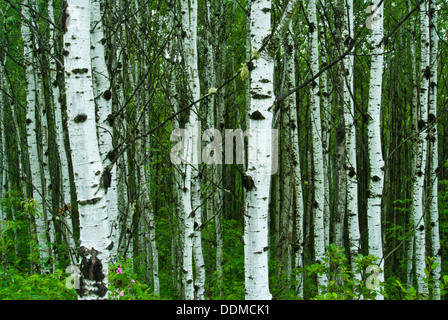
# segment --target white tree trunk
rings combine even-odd
[[[420,30],[421,34],[420,79],[419,104],[419,115],[415,131],[417,135],[415,143],[416,161],[414,169],[411,213],[415,230],[414,254],[415,262],[416,286],[419,294],[426,295],[428,288],[424,281],[425,275],[424,271],[426,254],[425,249],[425,225],[423,200],[425,169],[426,171],[427,144],[426,139],[428,114],[427,116],[429,77],[430,69],[429,62],[430,58],[429,43],[429,13],[428,11],[429,1],[423,1],[420,7]]]
[[[334,243],[340,247],[344,246],[343,237],[346,210],[347,208],[347,174],[345,169],[346,159],[346,141],[344,120],[345,118],[344,114],[347,102],[345,100],[347,89],[346,82],[345,67],[346,63],[343,61],[338,64],[336,91],[337,93],[337,121],[335,125],[335,158],[336,172],[335,195],[335,204],[334,230]],[[335,30],[336,34],[335,41],[338,54],[341,55],[344,47],[344,37],[348,36],[347,25],[347,17],[345,5],[345,1],[340,0],[336,0],[335,9],[335,17],[336,23],[342,27]]]
[[[182,167],[182,191],[180,195],[181,199],[181,215],[183,238],[182,249],[183,295],[183,299],[188,300],[194,300],[193,258],[193,247],[194,225],[194,220],[192,215],[191,192],[191,169],[193,151],[192,150],[192,141],[190,137],[192,130],[192,124],[187,123],[184,130],[189,134],[184,137],[184,158],[186,162]],[[189,0],[182,0],[182,29],[185,34],[184,40],[182,44],[185,55],[187,69],[192,59],[187,56],[191,55],[191,40],[190,19]],[[189,85],[191,85],[191,78],[189,81]],[[194,113],[192,109],[190,112]]]
[[[184,183],[182,197],[182,203],[184,219],[184,236],[183,259],[184,285],[184,298],[188,300],[204,298],[203,294],[205,279],[205,267],[202,255],[202,248],[200,230],[201,206],[200,173],[198,169],[199,160],[201,155],[198,143],[200,143],[200,127],[197,116],[198,106],[193,106],[190,112],[189,120],[185,126],[187,137],[186,142],[187,162],[184,167]],[[182,0],[182,27],[186,34],[183,43],[185,62],[185,66],[187,70],[187,83],[191,102],[199,99],[200,95],[200,86],[198,70],[197,37],[197,16],[198,4],[196,0]],[[193,257],[195,261],[196,271],[196,282],[193,278]],[[195,229],[195,220],[198,225]]]
[[[324,191],[325,195],[324,210],[325,245],[327,247],[330,243],[330,221],[331,217],[330,206],[330,180],[331,182],[330,173],[330,159],[331,155],[330,148],[330,133],[329,135],[331,124],[331,101],[330,97],[331,87],[331,82],[328,81],[328,73],[326,72],[320,76],[321,91],[322,129],[322,137],[324,169],[325,174],[324,177]],[[325,34],[326,31],[329,26],[329,21],[325,20],[321,27],[322,31],[321,32],[322,36],[321,45],[327,47],[329,43]],[[326,66],[328,63],[327,53],[328,49],[321,48],[321,62],[322,66]],[[326,1],[324,1],[322,5],[326,6]]]
[[[293,224],[294,207],[293,203],[295,195],[294,192],[294,183],[295,157],[292,152],[294,131],[297,127],[297,121],[291,121],[291,112],[296,112],[295,93],[286,99],[282,110],[279,110],[282,121],[281,154],[285,155],[281,160],[281,174],[279,175],[282,179],[279,189],[281,198],[280,211],[280,217],[281,225],[277,232],[280,239],[280,256],[284,271],[284,280],[289,282],[291,276],[293,256],[292,252]],[[293,12],[297,5],[298,0],[291,0],[287,4],[282,14],[282,17],[275,31],[274,35],[276,42],[283,41],[284,55],[284,65],[283,78],[281,92],[285,90],[289,90],[295,87],[294,43],[289,32],[286,34],[291,27],[291,17]]]
[[[344,113],[345,134],[346,142],[346,160],[345,164],[347,181],[347,209],[346,213],[348,217],[349,250],[352,263],[352,270],[355,269],[354,261],[360,250],[360,237],[358,217],[358,197],[357,174],[356,151],[356,135],[354,107],[354,88],[353,84],[354,66],[354,56],[351,53],[344,58],[345,79],[345,83],[343,91]],[[345,16],[346,22],[343,34],[345,39],[351,39],[354,37],[353,16],[353,0],[345,1]],[[360,273],[354,273],[354,277],[359,280],[361,279]],[[348,47],[352,42],[346,40],[344,44]]]
[[[90,31],[91,7],[91,0],[68,0],[66,11],[66,31],[64,35],[65,63],[65,71],[68,123],[68,129],[73,163],[74,177],[77,193],[80,228],[80,247],[79,251],[81,259],[82,288],[78,291],[81,299],[96,299],[107,298],[107,289],[110,254],[108,248],[110,241],[108,235],[109,226],[107,214],[105,188],[104,183],[107,178],[102,164],[98,142],[95,118],[95,110],[91,64],[91,35]]]
[[[54,231],[54,225],[49,222],[49,214],[51,214],[48,204],[45,200],[50,197],[47,193],[48,185],[51,181],[49,167],[49,134],[48,121],[47,117],[50,111],[47,105],[45,97],[44,78],[45,77],[42,62],[39,68],[38,58],[36,55],[35,60],[36,65],[35,73],[36,77],[37,101],[38,102],[36,112],[37,120],[40,124],[39,128],[37,128],[36,134],[38,138],[38,144],[40,160],[39,163],[40,165],[41,183],[40,189],[44,200],[42,204],[42,215],[44,230],[43,230],[45,238],[41,238],[46,245],[41,249],[44,259],[43,272],[55,272],[54,268],[51,245],[46,243],[53,243]],[[43,50],[42,44],[39,40],[36,44],[36,52]],[[39,10],[36,5],[32,10]]]
[[[367,132],[370,175],[367,204],[367,217],[369,254],[373,255],[379,259],[379,267],[381,271],[378,278],[382,283],[384,280],[384,262],[383,258],[381,209],[384,180],[384,162],[382,153],[381,138],[381,108],[382,98],[383,58],[384,49],[383,38],[383,28],[384,6],[378,7],[378,0],[375,0],[372,9],[376,11],[373,13],[376,18],[375,22],[371,27],[372,60],[371,65],[369,95]],[[384,297],[378,294],[377,299],[383,299]]]
[[[26,109],[27,125],[26,129],[27,133],[27,139],[28,151],[30,163],[31,179],[33,187],[33,192],[32,196],[40,213],[36,218],[36,222],[37,240],[42,249],[39,256],[43,262],[48,259],[48,251],[45,250],[46,246],[45,223],[43,213],[44,203],[44,199],[42,191],[42,182],[41,169],[39,157],[37,137],[37,117],[36,113],[37,107],[37,89],[36,62],[35,64],[33,37],[32,32],[28,24],[31,19],[30,9],[31,3],[27,3],[22,6],[22,14],[24,18],[21,31],[24,45],[24,58],[26,85],[26,95],[27,107]]]
[[[438,61],[437,57],[438,51],[438,35],[437,31],[438,19],[438,0],[430,0],[430,65],[431,71],[429,83],[429,103],[428,114],[429,136],[429,173],[429,192],[428,199],[429,203],[428,207],[430,226],[431,248],[431,255],[434,259],[433,263],[437,265],[432,272],[433,280],[432,299],[440,300],[440,290],[439,283],[441,276],[441,260],[439,226],[438,197],[438,143],[437,120],[437,97]]]
[[[271,143],[272,133],[271,125],[273,116],[268,108],[273,105],[274,97],[273,83],[274,59],[267,52],[258,53],[263,41],[269,34],[271,26],[271,0],[256,0],[251,3],[250,18],[250,30],[252,54],[254,58],[253,63],[255,68],[251,73],[250,103],[248,125],[250,131],[248,141],[248,164],[246,174],[248,180],[252,180],[247,192],[246,203],[244,238],[245,264],[245,299],[271,300],[272,296],[269,290],[268,264],[269,236],[268,223],[272,157]]]
[[[98,116],[98,123],[97,127],[99,142],[99,150],[101,159],[104,167],[109,167],[107,169],[109,175],[106,188],[106,194],[107,212],[109,227],[109,235],[110,239],[113,243],[110,253],[112,262],[117,261],[118,251],[118,239],[119,235],[118,224],[118,215],[117,174],[116,165],[110,167],[110,163],[112,159],[111,152],[113,149],[113,131],[112,110],[111,87],[110,78],[105,59],[104,35],[101,11],[102,0],[92,0],[91,5],[91,50],[94,97]]]
[[[303,234],[304,212],[304,208],[301,177],[299,141],[298,119],[296,105],[296,94],[294,93],[285,99],[285,106],[289,106],[289,124],[291,147],[291,160],[292,188],[295,207],[294,206],[295,215],[295,238],[293,246],[294,254],[294,268],[303,268],[303,254],[304,248],[303,244],[304,238]],[[285,42],[286,75],[285,90],[296,88],[295,73],[295,50],[292,36],[288,32]],[[296,289],[296,294],[299,299],[303,299],[304,295],[304,272],[296,272],[296,279],[297,284]],[[291,22],[289,27],[292,27]]]
[[[145,190],[144,194],[145,200],[145,211],[146,213],[145,218],[147,225],[149,236],[149,240],[151,248],[152,263],[152,267],[154,290],[154,294],[159,296],[160,292],[159,269],[158,255],[159,257],[156,239],[155,218],[153,209],[150,197],[150,182],[151,184],[149,169],[145,168]]]
[[[409,20],[409,27],[412,31],[410,34],[410,49],[412,73],[412,91],[411,114],[411,122],[413,130],[417,129],[418,111],[418,97],[417,76],[417,72],[416,68],[417,64],[416,45],[416,28],[417,24],[416,21],[417,19],[411,16]],[[409,289],[413,284],[413,272],[414,240],[414,234],[411,234],[407,242],[407,285]],[[413,171],[416,161],[416,152],[413,152],[412,157],[412,169]],[[408,13],[412,10],[412,4],[411,0],[406,0]]]
[[[324,166],[323,159],[321,114],[319,92],[319,86],[317,78],[311,85],[310,92],[310,98],[311,120],[313,162],[314,186],[314,201],[313,205],[314,219],[314,247],[315,261],[318,263],[324,263],[325,247],[324,210]],[[311,75],[317,74],[319,70],[318,28],[316,10],[316,0],[309,0],[307,11],[309,22],[309,57],[311,68]],[[322,286],[326,286],[327,282],[327,274],[317,275],[317,282],[319,293],[321,292]]]
[[[57,70],[59,69],[54,58],[50,58],[50,72],[52,87],[52,99],[54,111],[54,116],[57,148],[59,157],[61,182],[61,202],[63,207],[62,209],[67,209],[71,208],[71,192],[70,185],[69,168],[65,142],[65,133],[63,121],[63,114],[61,102],[62,93],[59,86]],[[57,52],[55,43],[56,35],[55,28],[53,24],[55,20],[55,15],[54,10],[55,6],[55,0],[48,3],[48,11],[50,22],[49,26],[50,32],[49,47],[53,49],[52,54],[57,58]],[[65,214],[58,218],[64,222],[64,226],[69,231],[64,233],[70,247],[72,246],[73,240],[72,224],[69,215],[64,211]]]

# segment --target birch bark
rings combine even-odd
[[[26,95],[27,107],[26,109],[27,125],[26,129],[27,133],[27,141],[31,175],[32,187],[33,191],[31,196],[36,201],[36,205],[40,213],[36,218],[36,226],[37,240],[41,248],[40,255],[41,260],[44,261],[48,259],[48,252],[45,244],[46,240],[44,214],[43,216],[44,200],[42,189],[42,181],[40,161],[37,139],[38,124],[36,110],[37,112],[37,80],[36,72],[37,66],[35,62],[34,50],[35,50],[32,32],[28,24],[31,20],[31,3],[28,2],[22,6],[22,15],[25,21],[23,21],[21,30],[24,46],[24,58],[26,85],[27,86]]]
[[[52,86],[52,99],[54,114],[54,119],[56,135],[56,142],[59,156],[61,183],[61,199],[62,205],[66,208],[71,205],[71,195],[69,171],[69,167],[66,148],[65,139],[64,120],[61,99],[63,94],[60,87],[61,82],[58,74],[60,70],[61,66],[57,65],[55,58],[50,58],[50,74]],[[48,13],[50,21],[49,26],[50,30],[49,47],[53,49],[52,53],[55,57],[59,57],[58,51],[57,36],[54,25],[55,17],[54,7],[56,8],[55,0],[48,3]],[[64,224],[68,231],[63,230],[70,247],[73,242],[73,230],[69,215],[66,214],[58,218],[63,220]]]
[[[294,267],[300,269],[304,267],[303,261],[304,241],[303,229],[304,217],[304,209],[301,174],[300,161],[299,139],[298,120],[296,104],[296,94],[294,93],[286,98],[285,104],[289,109],[289,122],[291,150],[291,159],[292,189],[295,200],[291,202],[295,205],[293,209],[295,213],[295,236],[293,248],[294,252]],[[285,41],[286,77],[285,85],[287,90],[295,88],[296,84],[295,76],[296,72],[295,63],[295,49],[291,33],[287,33]],[[304,272],[296,272],[296,294],[299,299],[303,299],[304,295]],[[290,22],[290,27],[293,25]]]
[[[109,235],[110,239],[113,244],[110,253],[112,262],[117,261],[118,251],[118,220],[117,175],[116,165],[110,166],[110,153],[113,149],[113,123],[110,119],[112,116],[112,110],[111,87],[110,78],[105,59],[104,34],[101,13],[102,0],[92,0],[91,5],[91,53],[94,99],[98,116],[98,121],[97,128],[100,157],[109,180],[105,195],[107,206],[107,212],[109,227]]]
[[[110,254],[108,248],[110,241],[108,235],[108,220],[106,207],[105,184],[107,178],[101,160],[97,137],[90,48],[91,44],[90,34],[91,0],[68,0],[66,11],[66,31],[64,35],[64,47],[66,54],[64,59],[67,103],[68,128],[72,157],[74,174],[78,203],[80,230],[80,247],[79,251],[81,259],[80,268],[81,272],[82,286],[78,293],[81,299],[98,299],[107,298],[107,289]]]
[[[383,64],[384,58],[383,30],[384,6],[378,6],[379,1],[375,0],[372,7],[375,11],[374,15],[376,19],[374,24],[372,24],[371,36],[372,52],[369,93],[367,132],[370,176],[367,203],[367,213],[368,235],[369,254],[379,258],[379,267],[381,271],[378,278],[382,283],[384,280],[384,261],[383,259],[381,207],[384,181],[384,162],[382,153],[381,138],[381,114],[382,92]],[[376,299],[383,299],[383,295],[378,295]]]
[[[314,219],[314,256],[316,262],[321,264],[324,263],[325,247],[324,210],[324,170],[322,140],[322,129],[319,90],[319,84],[315,81],[311,84],[310,93],[311,125],[312,139],[313,166],[314,184],[314,191],[313,195],[314,199],[313,207]],[[309,20],[309,53],[311,69],[311,76],[319,72],[318,31],[316,8],[316,0],[310,0],[308,4],[307,12]],[[326,286],[327,282],[327,278],[326,274],[318,274],[317,279],[318,291],[321,292],[322,288]]]
[[[330,148],[331,112],[331,103],[330,94],[332,85],[330,80],[328,82],[328,72],[324,72],[320,77],[321,88],[322,132],[322,140],[324,160],[324,190],[325,194],[324,213],[325,242],[325,246],[330,245],[330,221],[331,217],[330,212],[330,186],[331,176],[330,159],[331,155]],[[321,46],[322,46],[320,51],[321,55],[321,63],[324,68],[328,63],[327,53],[330,44],[327,38],[326,34],[330,24],[325,17],[321,29],[322,27],[321,35],[322,33]],[[327,1],[323,1],[323,6],[327,6]]]
[[[354,56],[351,53],[344,58],[345,84],[343,88],[344,118],[345,129],[346,157],[345,165],[347,184],[346,212],[348,219],[349,248],[352,266],[353,271],[355,268],[354,261],[360,250],[360,237],[358,217],[358,196],[357,173],[356,148],[356,137],[354,99]],[[346,47],[349,47],[354,36],[353,0],[345,1],[345,18],[346,22],[343,34],[345,40],[344,43]],[[354,272],[354,277],[360,281],[361,275]]]
[[[428,92],[430,72],[429,59],[430,61],[429,40],[429,13],[428,11],[429,1],[423,1],[420,6],[420,30],[421,34],[420,47],[420,79],[419,102],[417,127],[414,129],[417,137],[415,144],[416,159],[413,176],[413,184],[411,212],[413,227],[415,228],[414,251],[416,281],[416,285],[418,293],[426,296],[428,288],[424,280],[425,275],[424,271],[426,254],[425,249],[425,219],[423,203],[424,181],[427,157],[427,145],[426,141],[428,113]]]
[[[410,46],[411,63],[412,73],[412,89],[411,112],[411,122],[413,130],[417,129],[418,111],[418,97],[417,72],[416,68],[417,64],[416,45],[417,41],[416,36],[417,19],[413,17],[410,17],[409,26],[412,31],[411,33]],[[414,234],[411,234],[407,242],[407,283],[409,289],[413,284],[413,267],[414,245]],[[412,171],[413,171],[416,161],[416,152],[413,152],[412,157]],[[406,0],[408,13],[412,10],[412,4],[410,0]],[[412,228],[412,220],[410,224]],[[415,138],[412,140],[415,141]]]
[[[248,126],[249,131],[248,144],[248,164],[246,174],[253,183],[253,187],[248,189],[246,199],[244,238],[245,264],[245,299],[250,300],[268,300],[272,298],[269,288],[268,265],[268,243],[269,239],[268,220],[272,157],[271,146],[272,131],[271,127],[273,115],[269,109],[274,100],[273,80],[274,64],[273,58],[267,52],[259,53],[263,41],[269,34],[271,26],[271,0],[256,0],[251,3],[250,18],[251,53],[254,58],[253,63],[255,68],[250,75],[250,100]]]
[[[338,71],[336,89],[338,93],[337,112],[337,122],[335,125],[335,154],[336,174],[335,197],[335,216],[333,220],[334,236],[334,243],[340,247],[344,245],[343,240],[343,234],[345,218],[347,207],[347,177],[345,169],[345,164],[347,155],[346,144],[345,119],[344,114],[346,106],[345,96],[344,92],[347,88],[345,84],[345,64],[343,60],[338,66]],[[336,0],[335,11],[335,18],[337,25],[342,27],[336,29],[336,38],[335,40],[338,53],[340,56],[342,54],[344,39],[344,33],[346,29],[345,1],[340,0]]]
[[[281,205],[280,215],[281,225],[278,231],[281,242],[280,256],[284,267],[285,280],[289,282],[292,270],[292,247],[293,225],[293,215],[294,209],[293,204],[294,188],[293,155],[291,152],[293,129],[298,125],[291,121],[291,110],[295,108],[295,104],[294,95],[285,100],[284,110],[280,110],[282,122],[282,136],[281,140],[282,150],[282,154],[287,155],[281,159],[281,167],[282,173],[278,176],[283,178],[280,185]],[[292,14],[297,5],[298,0],[290,0],[283,11],[282,16],[274,34],[275,41],[284,41],[284,75],[284,84],[281,89],[282,93],[284,85],[288,88],[293,88],[292,84],[295,83],[295,75],[293,43],[289,33],[286,34],[291,25],[290,23]]]
[[[431,256],[434,258],[433,264],[438,264],[432,272],[433,280],[432,299],[440,300],[440,290],[439,283],[441,276],[441,255],[439,227],[438,194],[438,172],[439,168],[438,155],[438,141],[437,118],[437,104],[438,60],[438,35],[437,31],[438,21],[438,13],[439,7],[438,0],[430,0],[430,68],[429,91],[428,123],[429,127],[429,169],[429,190],[428,199],[429,203],[428,207],[430,227]]]
[[[187,162],[184,167],[184,187],[182,195],[184,222],[184,237],[183,260],[184,284],[184,298],[188,300],[204,298],[205,268],[202,255],[202,247],[200,231],[201,204],[200,194],[200,173],[198,169],[199,160],[201,155],[199,142],[201,141],[200,136],[200,127],[197,121],[198,107],[194,105],[190,112],[189,119],[185,126],[187,134],[186,148]],[[182,27],[185,34],[183,41],[184,54],[187,73],[187,77],[188,93],[191,101],[196,101],[200,96],[200,86],[198,70],[197,37],[197,16],[198,4],[196,0],[182,0]],[[193,260],[194,258],[196,269],[196,282],[193,278]],[[195,166],[194,172],[192,166]]]

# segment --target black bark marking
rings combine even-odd
[[[350,178],[353,178],[355,175],[356,174],[354,169],[352,166],[349,170],[349,173],[348,174]]]
[[[86,121],[87,117],[87,115],[85,114],[79,114],[74,118],[74,122],[77,123],[82,123]]]
[[[254,93],[253,95],[252,93],[252,98],[255,99],[267,99],[271,98],[271,95],[264,94]]]
[[[106,90],[103,95],[103,98],[108,101],[110,100],[112,95],[110,90]]]
[[[259,112],[258,110],[254,112],[250,115],[250,119],[255,120],[264,120],[265,118],[260,111]]]
[[[99,197],[96,197],[91,199],[85,200],[78,200],[78,202],[80,205],[93,204],[97,203],[103,198]]]
[[[254,182],[251,176],[245,173],[243,174],[242,175],[242,183],[245,189],[248,191],[252,190],[255,186]]]
[[[80,247],[79,252],[82,257],[81,265],[80,268],[83,278],[92,281],[96,282],[92,285],[97,289],[92,292],[100,297],[104,297],[107,292],[107,287],[103,280],[105,276],[103,272],[103,266],[101,261],[98,257],[98,251],[93,248],[90,250],[84,247]],[[86,289],[84,283],[81,288],[82,294],[85,293]]]
[[[419,120],[418,121],[418,130],[423,130],[426,124],[427,123],[423,120],[421,119]]]
[[[89,69],[88,71],[88,68],[75,68],[77,69],[73,69],[72,72],[74,74],[81,74],[88,73]]]
[[[431,73],[430,71],[430,67],[428,66],[427,65],[424,71],[424,75],[425,79],[429,80],[430,78]]]
[[[111,186],[112,177],[112,173],[106,168],[107,169],[104,169],[102,176],[102,181],[103,185],[106,190]]]

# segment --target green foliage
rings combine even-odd
[[[231,220],[227,220],[221,219],[221,225],[223,236],[223,250],[222,255],[223,261],[222,270],[223,274],[222,277],[223,281],[221,289],[218,282],[218,276],[216,270],[216,230],[214,222],[209,224],[203,229],[203,238],[204,248],[209,248],[210,254],[205,255],[206,268],[211,277],[206,280],[206,291],[210,293],[211,299],[226,299],[235,300],[244,299],[244,249],[242,241],[243,227],[241,221]],[[222,291],[222,297],[220,294]]]
[[[68,289],[65,284],[66,275],[60,270],[56,270],[56,274],[34,274],[32,275],[17,271],[16,269],[10,268],[5,271],[0,270],[0,299],[5,300],[77,300],[77,295],[75,289]]]
[[[448,180],[439,180],[439,192],[438,196],[439,204],[439,224],[440,242],[441,248],[447,247],[448,241]],[[447,261],[448,257],[448,250],[441,250],[441,256],[442,262]],[[448,266],[446,263],[442,263],[441,270],[442,268],[442,274],[448,274]],[[445,166],[448,167],[448,160]]]
[[[125,260],[121,259],[118,263],[110,267],[109,276],[109,298],[112,300],[156,300],[160,298],[154,295],[149,286],[136,280],[139,276],[132,271],[132,266],[131,259]]]
[[[441,281],[434,281],[432,274],[433,270],[438,267],[438,263],[434,263],[434,259],[432,257],[428,257],[426,260],[425,276],[424,281],[427,286],[429,291],[429,295],[420,293],[417,290],[413,285],[408,287],[404,284],[398,279],[395,279],[394,286],[400,289],[400,299],[405,300],[432,300],[432,293],[435,285],[439,286],[440,292],[441,297],[445,296],[448,292],[448,275],[443,275]]]
[[[3,211],[7,218],[1,222],[0,230],[0,255],[6,256],[10,262],[17,265],[21,268],[27,270],[31,263],[36,266],[40,264],[39,247],[36,240],[32,235],[33,233],[32,228],[34,220],[40,213],[33,198],[28,199],[24,199],[19,192],[8,191],[1,200]],[[17,252],[13,247],[18,248]]]
[[[376,266],[377,259],[371,255],[365,256],[358,254],[352,266],[346,255],[344,247],[337,247],[334,243],[328,246],[323,263],[316,263],[305,267],[308,277],[305,287],[308,291],[307,295],[316,300],[356,300],[361,299],[366,300],[375,299],[376,295],[382,291],[382,284],[369,286],[375,278],[377,274],[371,274],[367,272],[369,266]],[[315,287],[315,283],[313,275],[326,274],[329,280],[327,286],[320,288]],[[320,294],[317,293],[319,288]]]

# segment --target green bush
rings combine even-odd
[[[306,286],[307,290],[312,290],[307,294],[315,300],[356,300],[360,299],[367,300],[374,299],[378,293],[383,293],[383,284],[379,284],[375,286],[366,285],[374,280],[375,274],[368,272],[370,266],[375,266],[378,259],[370,255],[366,257],[359,253],[354,264],[355,268],[353,271],[343,247],[338,247],[332,243],[327,249],[323,264],[316,263],[306,267],[308,275]],[[315,279],[312,275],[323,274],[327,274],[328,280],[328,285],[322,288],[319,295],[314,285]]]
[[[5,271],[0,270],[0,299],[3,300],[77,300],[77,295],[75,289],[68,289],[65,284],[66,275],[60,270],[56,270],[56,274],[35,274],[31,275],[22,272],[18,272],[14,269],[8,269]]]
[[[156,300],[160,298],[155,295],[147,284],[141,283],[137,280],[137,275],[132,270],[131,259],[125,260],[121,259],[118,263],[110,267],[109,276],[109,283],[108,287],[109,291],[109,300]]]

